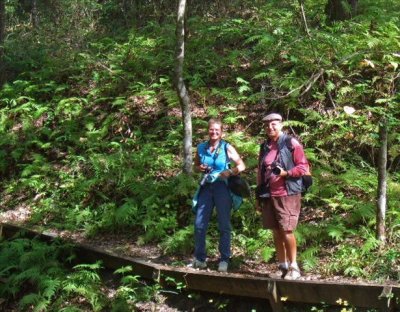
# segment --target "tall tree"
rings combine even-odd
[[[6,19],[5,4],[5,0],[0,0],[0,83],[2,83],[3,82],[5,77],[4,76],[4,49],[3,47],[5,39],[5,33]]]
[[[358,0],[328,0],[327,5],[326,3],[325,11],[330,21],[336,21],[345,20],[350,18],[355,14],[357,6]]]
[[[185,44],[185,22],[186,4],[186,0],[179,0],[176,30],[176,47],[175,80],[175,86],[181,106],[183,123],[184,127],[183,150],[184,160],[183,169],[186,174],[192,174],[192,131],[191,108],[189,95],[183,79],[183,72]]]
[[[379,134],[380,144],[378,166],[378,181],[377,204],[376,231],[377,238],[384,243],[386,239],[385,220],[387,203],[387,164],[388,130],[387,123],[385,117],[381,121],[379,128]]]
[[[378,189],[377,194],[376,227],[376,237],[384,244],[386,241],[386,227],[385,222],[387,206],[387,182],[388,148],[388,138],[390,131],[392,131],[394,127],[389,125],[388,119],[395,120],[396,110],[392,109],[399,106],[395,98],[397,94],[398,85],[398,81],[400,77],[400,73],[397,69],[397,63],[391,64],[394,70],[393,74],[388,66],[382,70],[385,82],[380,89],[384,95],[384,99],[377,99],[382,101],[386,101],[386,105],[383,108],[383,116],[380,121],[379,126],[379,137],[380,145],[378,157]],[[394,124],[393,120],[391,123]]]
[[[37,4],[37,0],[32,0],[31,14],[31,22],[34,28],[38,27],[39,21],[39,17]]]

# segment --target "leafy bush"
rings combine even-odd
[[[20,311],[80,311],[84,310],[97,311],[102,311],[106,310],[119,311],[124,307],[128,310],[133,310],[136,303],[142,300],[150,301],[154,299],[159,289],[159,285],[155,284],[146,285],[138,276],[131,275],[132,267],[119,268],[114,274],[122,275],[120,282],[115,285],[116,289],[111,289],[106,292],[108,287],[101,274],[101,263],[83,264],[78,264],[71,268],[71,260],[75,258],[71,246],[58,243],[46,244],[42,242],[21,238],[17,238],[9,241],[1,241],[0,246],[0,277],[7,283],[0,283],[0,296],[7,301],[3,304],[3,308],[18,303]]]

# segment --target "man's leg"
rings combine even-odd
[[[281,234],[283,237],[285,252],[287,258],[290,263],[297,263],[297,248],[296,239],[294,233],[291,231],[281,231]]]
[[[274,234],[275,243],[281,268],[283,265],[288,268],[288,274],[284,276],[287,279],[297,279],[300,275],[300,271],[297,262],[297,245],[295,236],[293,232],[297,225],[300,212],[300,202],[301,198],[300,195],[287,196],[272,198],[275,214],[276,212],[276,219],[278,223],[278,228]],[[283,251],[279,249],[283,247]]]
[[[276,250],[278,262],[281,263],[286,263],[287,261],[287,257],[285,243],[285,233],[282,231],[278,229],[273,229],[273,234],[274,242]]]
[[[284,278],[290,280],[294,280],[300,277],[301,275],[299,267],[297,263],[297,246],[295,236],[293,232],[291,231],[286,231],[284,235],[285,243],[285,247],[288,259],[290,264],[289,265],[288,272],[285,276]]]

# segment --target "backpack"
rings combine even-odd
[[[239,175],[233,175],[228,178],[228,186],[231,192],[238,196],[245,198],[250,197],[251,195],[251,190],[249,185],[246,180]],[[227,144],[225,144],[225,147],[226,159],[229,160],[229,158],[227,150]],[[230,162],[228,166],[230,169]]]
[[[309,162],[307,158],[308,170],[305,175],[301,176],[302,182],[302,192],[300,192],[304,195],[312,185],[313,183],[313,179],[311,174],[310,167],[311,167]],[[292,153],[293,154],[294,147],[292,145],[291,141],[293,137],[289,135],[286,135],[284,142],[286,146]],[[265,142],[261,144],[261,148],[262,154],[260,154],[260,159],[264,158],[266,150],[265,151],[266,140]],[[278,148],[279,150],[279,146],[278,144]]]

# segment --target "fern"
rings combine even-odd
[[[161,245],[163,249],[166,254],[187,254],[192,250],[193,246],[193,227],[190,226],[186,228],[180,229],[171,235],[164,240]]]
[[[21,308],[24,309],[29,306],[37,306],[40,301],[41,303],[42,297],[42,296],[38,294],[32,293],[27,295],[26,295],[21,299],[20,304]]]
[[[307,250],[302,251],[300,256],[303,268],[307,271],[311,270],[312,269],[316,266],[318,262],[318,258],[317,256],[320,250],[320,247],[318,246],[314,246],[312,247],[305,249]]]
[[[346,233],[346,229],[344,225],[340,223],[335,225],[333,224],[328,225],[327,230],[329,236],[336,241],[342,241],[344,238]]]
[[[59,279],[55,278],[49,279],[51,278],[46,278],[48,279],[43,279],[38,286],[41,291],[43,297],[50,299],[54,297],[59,289],[60,289],[61,282]]]

